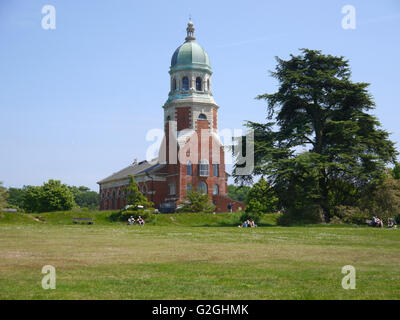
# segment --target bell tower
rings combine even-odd
[[[226,195],[227,189],[224,159],[224,151],[217,135],[218,106],[214,100],[211,88],[211,81],[212,71],[208,54],[196,41],[194,33],[195,29],[193,24],[190,20],[186,29],[187,35],[183,44],[176,49],[171,60],[170,73],[170,90],[168,98],[163,107],[164,111],[164,119],[166,155],[166,161],[170,178],[169,185],[175,185],[177,203],[181,202],[188,191],[196,191],[209,194],[210,199],[218,195]],[[168,149],[171,143],[177,143],[179,152],[183,153],[185,157],[178,157],[176,165],[170,155]],[[176,141],[170,141],[170,129],[176,130]]]

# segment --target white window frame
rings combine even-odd
[[[209,164],[208,160],[205,159],[201,159],[199,165],[199,176],[209,176]]]

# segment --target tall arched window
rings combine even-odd
[[[205,114],[201,113],[200,115],[199,113],[198,119],[201,120],[207,120],[207,116]]]
[[[174,92],[177,88],[177,83],[175,78],[173,79],[173,83],[172,88]]]
[[[182,90],[186,90],[185,91],[189,90],[189,81],[188,77],[184,77],[182,80]]]
[[[219,193],[219,186],[216,184],[214,184],[213,187],[213,195],[218,195]]]
[[[202,194],[206,194],[207,192],[207,184],[205,182],[201,181],[198,185],[198,192]]]
[[[187,175],[190,175],[191,177],[192,173],[192,165],[191,161],[188,161],[187,166]]]
[[[201,161],[200,159],[199,170],[200,168],[199,173],[199,175],[202,176],[209,176],[209,164],[207,160],[206,159],[202,159]]]
[[[115,191],[113,191],[112,196],[112,209],[116,209],[116,196]]]
[[[198,91],[202,91],[202,81],[201,77],[197,77],[196,80],[196,90]]]

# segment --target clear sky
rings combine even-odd
[[[103,1],[55,0],[0,0],[0,180],[7,186],[39,185],[52,177],[70,185],[85,185],[97,191],[97,181],[130,164],[134,158],[144,159],[151,142],[145,139],[148,129],[163,127],[163,106],[169,90],[169,63],[174,50],[184,41],[188,16],[192,15],[197,40],[208,52],[213,70],[213,94],[219,106],[219,128],[242,128],[244,120],[261,121],[265,119],[265,103],[254,99],[257,94],[276,91],[277,83],[267,72],[275,67],[275,57],[288,58],[290,53],[297,54],[299,48],[318,49],[333,55],[342,55],[350,60],[353,81],[368,82],[378,108],[374,111],[399,147],[400,139],[399,119],[400,62],[400,0],[366,1],[277,0],[273,1],[208,1],[143,1],[123,0]],[[341,27],[342,7],[349,4],[356,8],[356,30],[346,30]],[[44,30],[41,25],[43,5],[53,5],[56,10],[56,30]]]

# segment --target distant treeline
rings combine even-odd
[[[41,186],[24,186],[21,188],[6,188],[2,186],[0,181],[0,207],[11,207],[20,209],[26,212],[45,212],[65,210],[70,210],[74,208],[86,208],[92,210],[98,209],[99,205],[99,196],[97,192],[91,191],[88,187],[82,186],[70,186],[63,184],[58,180],[50,180]]]

